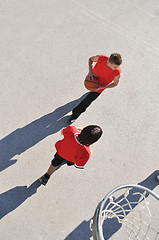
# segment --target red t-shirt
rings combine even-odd
[[[121,72],[120,66],[117,70],[113,70],[107,66],[107,61],[109,57],[105,55],[100,55],[100,56],[96,64],[93,69],[94,74],[98,77],[99,81],[99,87],[105,86],[106,85],[112,82],[114,78],[120,74]],[[104,91],[106,89],[101,89],[101,90],[96,91],[100,93]]]
[[[62,135],[63,133],[64,137],[61,141],[56,142],[55,146],[58,154],[60,156],[68,161],[75,163],[75,166],[78,167],[84,167],[91,155],[91,151],[89,146],[86,146],[79,143],[76,137],[80,132],[75,126],[68,126],[62,130]]]

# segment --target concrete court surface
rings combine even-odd
[[[93,1],[79,0],[26,0],[0,0],[0,121],[0,171],[0,239],[7,240],[51,240],[87,240],[92,236],[89,227],[89,221],[92,217],[98,203],[111,189],[122,184],[141,183],[159,194],[159,185],[155,177],[159,171],[159,26],[159,0],[116,0],[112,1],[104,0]],[[116,88],[106,90],[79,119],[75,122],[74,126],[85,126],[91,124],[97,124],[102,127],[104,133],[101,139],[92,146],[93,154],[84,170],[80,170],[64,165],[53,174],[47,186],[39,186],[37,179],[46,171],[55,152],[54,143],[61,138],[60,129],[68,125],[71,111],[83,95],[87,92],[83,85],[84,78],[88,71],[88,57],[98,54],[110,54],[114,52],[120,52],[123,58],[121,82]],[[153,206],[155,211],[159,206]]]

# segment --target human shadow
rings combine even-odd
[[[71,123],[69,123],[70,116],[64,116],[68,113],[84,98],[87,93],[83,95],[83,96],[76,100],[70,102],[58,108],[54,111],[46,115],[41,117],[22,128],[19,128],[14,131],[7,136],[0,140],[0,171],[1,171],[12,165],[17,162],[16,155],[19,155],[35,145],[42,140],[48,136],[57,132],[64,127]]]
[[[1,219],[6,215],[17,208],[19,206],[28,198],[30,197],[37,192],[37,190],[40,185],[40,184],[39,180],[34,181],[29,187],[25,186],[18,186],[9,190],[8,191],[1,194],[0,195],[0,219]]]
[[[37,190],[41,185],[41,184],[38,178],[37,180],[32,183],[29,187],[25,186],[17,186],[1,194],[0,195],[0,219],[1,219],[6,215],[10,213],[10,212],[14,210],[22,204],[25,200],[33,195],[37,192]],[[63,162],[54,172],[56,171],[66,164],[67,164],[67,161],[63,161]]]
[[[76,229],[71,232],[65,239],[66,240],[72,240],[76,239],[85,240],[89,240],[92,236],[92,232],[90,229],[90,222],[93,217],[86,221],[85,220],[78,225]],[[108,239],[120,229],[122,225],[118,222],[116,218],[112,218],[114,219],[108,219],[109,223],[110,221],[109,228],[109,229],[104,226],[103,230],[105,239]],[[155,170],[150,176],[149,175],[146,179],[139,183],[137,184],[148,188],[151,190],[153,190],[158,184],[159,186],[159,182],[157,179],[156,181],[156,176],[159,175],[159,170]],[[137,202],[141,196],[137,195],[134,195],[134,194],[136,190],[134,189],[133,189],[129,191],[129,194],[127,198],[130,202],[131,201]],[[122,194],[120,197],[116,199],[117,202],[124,197],[123,196]],[[134,203],[133,208],[134,208],[138,205]],[[142,194],[142,190],[137,190],[137,192],[141,192]],[[148,197],[148,194],[145,196]],[[120,204],[124,204],[124,201],[123,203]]]

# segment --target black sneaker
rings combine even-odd
[[[72,113],[72,115],[70,119],[70,123],[73,123],[77,118],[74,117]]]
[[[44,185],[46,185],[49,179],[47,179],[44,175],[40,178],[39,179],[40,183]]]

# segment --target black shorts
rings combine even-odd
[[[63,161],[67,162],[67,164],[68,166],[73,165],[74,165],[74,163],[69,161],[68,161],[60,156],[56,153],[54,156],[54,159],[52,161],[52,165],[55,167],[60,165],[64,162]]]

